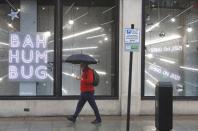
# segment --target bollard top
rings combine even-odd
[[[173,86],[171,82],[161,82],[163,81],[159,82],[156,84],[156,87],[171,87],[172,89]]]

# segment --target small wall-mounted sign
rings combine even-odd
[[[124,31],[124,36],[125,50],[128,51],[135,52],[139,51],[140,45],[140,33],[139,29],[137,29],[125,28]]]
[[[9,45],[10,43],[9,54],[9,66],[8,75],[10,80],[15,81],[42,81],[46,79],[47,77],[47,64],[48,60],[47,45],[48,38],[49,36],[42,32],[33,34],[28,34],[17,32],[10,34],[10,40]]]

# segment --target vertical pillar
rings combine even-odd
[[[20,32],[26,32],[30,33],[33,32],[37,32],[37,0],[21,0],[20,3],[21,4],[20,7],[21,11],[20,12]],[[21,82],[20,84],[19,91],[19,95],[22,96],[36,96],[36,82]]]

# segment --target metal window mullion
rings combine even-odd
[[[54,53],[54,68],[55,66],[54,73],[54,94],[57,98],[58,97],[62,96],[62,33],[63,35],[62,30],[62,24],[63,14],[62,16],[63,10],[63,0],[58,0],[56,1],[55,12],[55,26],[54,24],[55,30],[54,36],[55,40]]]

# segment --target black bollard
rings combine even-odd
[[[169,82],[160,82],[156,85],[156,89],[155,94],[156,94],[155,109],[155,125],[157,130],[160,131],[170,131],[172,129],[173,125],[173,88],[171,83]]]

